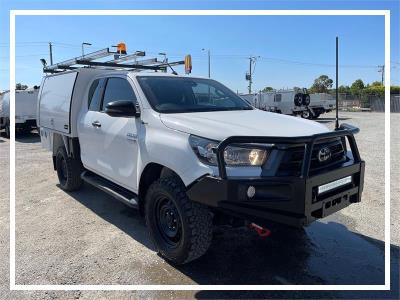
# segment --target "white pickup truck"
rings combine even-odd
[[[30,89],[24,90],[15,90],[15,122],[16,130],[21,131],[29,131],[36,126],[36,116],[37,104],[39,88],[35,86],[35,87]],[[10,135],[10,92],[8,91],[0,95],[0,129],[5,129],[5,134],[8,139]]]
[[[360,201],[363,187],[364,163],[360,157],[354,137],[358,129],[344,124],[333,132],[317,122],[261,111],[251,106],[229,89],[215,80],[188,76],[178,76],[157,72],[151,73],[89,68],[81,68],[45,76],[41,85],[38,107],[38,121],[42,145],[52,152],[54,166],[62,189],[69,191],[78,190],[84,181],[97,187],[130,206],[138,208],[145,217],[149,232],[160,254],[171,263],[182,264],[194,260],[205,253],[211,243],[213,223],[245,220],[262,228],[274,223],[301,227]]]

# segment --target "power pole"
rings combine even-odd
[[[381,78],[381,83],[383,87],[384,83],[384,77],[385,69],[385,65],[381,65],[377,67],[379,68],[378,72],[382,73]]]
[[[248,90],[249,94],[251,94],[252,88],[252,76],[254,72],[253,64],[254,66],[257,59],[257,57],[251,56],[249,58],[249,71],[246,75],[246,80],[249,81]]]
[[[211,60],[210,62],[211,58],[210,49],[208,49],[208,77],[211,78]]]
[[[50,61],[50,65],[54,64],[53,63],[53,57],[52,48],[52,44],[53,43],[49,42],[49,51]]]
[[[249,60],[249,84],[248,88],[249,90],[249,94],[251,94],[252,80],[252,57],[250,57]]]
[[[212,77],[211,76],[211,54],[210,49],[207,49],[208,60],[208,78]],[[203,51],[207,50],[204,48],[202,48],[202,52]]]

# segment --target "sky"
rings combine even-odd
[[[90,42],[92,46],[85,48],[88,52],[111,46],[121,41],[125,42],[129,52],[144,50],[148,57],[155,57],[160,52],[165,52],[170,60],[182,60],[185,54],[191,54],[193,59],[193,75],[208,76],[207,52],[201,49],[211,50],[211,77],[220,81],[235,91],[246,92],[248,83],[245,79],[245,74],[249,67],[249,56],[258,56],[253,79],[253,91],[269,86],[276,88],[310,87],[314,79],[323,73],[334,79],[335,73],[335,37],[340,36],[340,85],[349,85],[360,77],[366,84],[382,79],[377,66],[384,64],[384,16],[123,16],[18,16],[16,20],[16,81],[30,86],[40,84],[42,76],[40,58],[49,60],[48,41],[53,42],[53,57],[55,62],[81,55],[81,42]],[[1,2],[0,45],[0,89],[7,89],[9,84],[9,36],[8,17],[9,9],[391,9],[391,70],[392,84],[399,85],[399,1],[323,1],[283,1],[279,2],[247,1],[247,5],[239,1],[204,1],[200,2],[182,1],[169,1],[168,5],[160,1],[135,2],[119,1],[66,1],[58,0],[50,2],[40,1]],[[177,67],[178,73],[183,73],[183,67]]]

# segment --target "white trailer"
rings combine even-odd
[[[242,98],[250,103],[255,107],[261,110],[280,113],[288,115],[301,115],[303,112],[308,110],[307,106],[310,100],[310,98],[306,90],[296,89],[291,90],[281,90],[269,92],[261,92],[253,94],[244,94],[240,95]]]
[[[322,114],[327,113],[335,109],[336,109],[336,104],[335,97],[332,95],[325,93],[317,93],[313,94],[310,94],[310,103],[308,106],[308,110],[303,112],[302,116],[305,118],[312,119],[316,119]]]
[[[39,90],[37,86],[35,88],[24,90],[15,90],[15,122],[17,130],[23,130],[28,131],[35,127],[36,127],[36,115],[38,94]],[[10,124],[10,93],[11,92],[7,91],[0,95],[0,129],[5,129],[6,135],[9,138]]]

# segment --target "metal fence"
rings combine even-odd
[[[348,94],[339,94],[339,108],[344,110],[353,109],[367,109],[376,112],[384,112],[385,108],[385,102],[383,97],[372,95],[356,97],[352,95]],[[392,94],[390,98],[390,111],[394,113],[400,113],[400,95],[397,94],[395,95]]]

